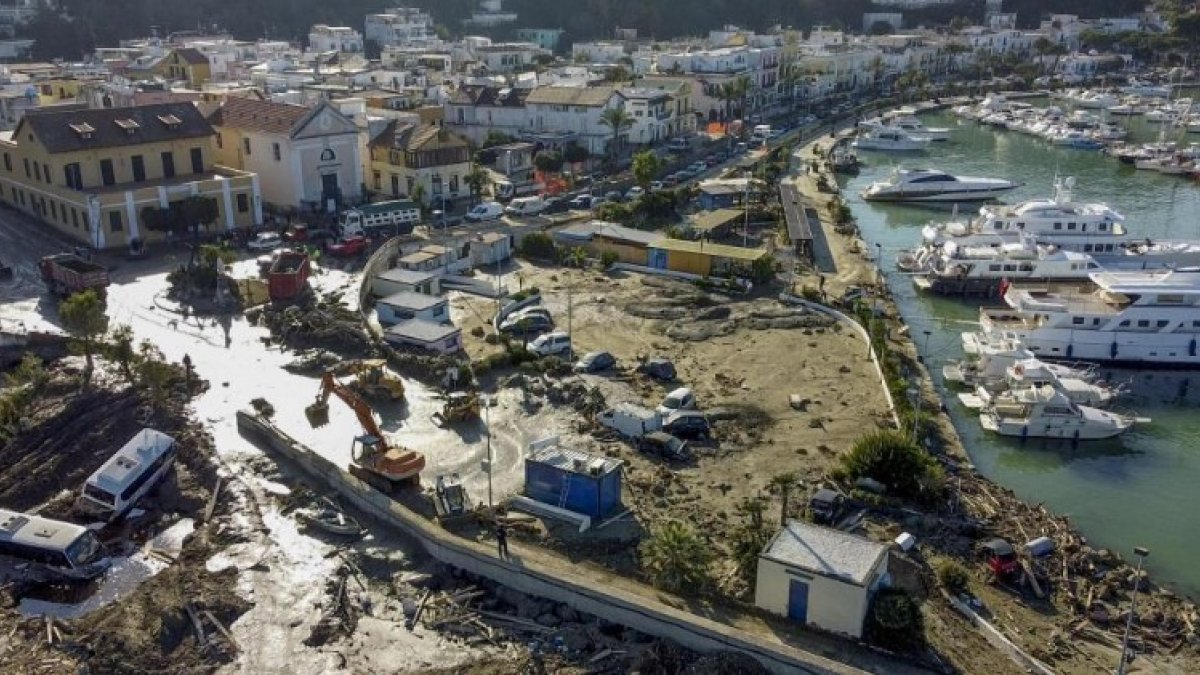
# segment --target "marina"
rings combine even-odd
[[[897,304],[916,339],[974,464],[993,480],[1016,491],[1026,501],[1044,504],[1071,517],[1097,546],[1121,548],[1133,541],[1145,542],[1156,551],[1146,566],[1188,594],[1200,590],[1200,575],[1190,562],[1200,549],[1180,533],[1190,528],[1190,512],[1200,505],[1193,488],[1200,475],[1200,460],[1191,450],[1200,434],[1193,408],[1199,403],[1194,371],[1079,363],[1051,364],[1060,376],[1122,389],[1118,405],[1137,413],[1112,412],[1135,423],[1140,417],[1154,420],[1147,424],[1137,423],[1116,438],[1079,443],[1069,434],[1062,440],[999,435],[981,428],[978,411],[963,406],[956,396],[964,385],[972,393],[988,377],[1000,377],[1021,359],[1046,357],[1012,344],[1006,361],[984,376],[964,347],[976,352],[987,342],[962,343],[961,334],[980,332],[981,304],[993,310],[1011,309],[996,300],[944,298],[913,285],[913,270],[896,267],[930,241],[922,230],[936,221],[970,222],[971,206],[959,209],[965,217],[902,204],[866,203],[860,192],[900,167],[913,167],[911,157],[860,150],[861,174],[842,179],[844,192],[866,242],[881,253],[881,266]],[[1200,190],[1177,177],[1139,170],[1101,155],[1048,143],[1039,138],[982,125],[945,111],[921,116],[925,126],[955,126],[953,143],[933,145],[919,163],[953,174],[983,175],[1022,180],[1025,184],[1004,198],[1008,205],[987,207],[997,214],[1029,201],[1053,202],[1046,197],[1056,180],[1074,177],[1072,203],[1107,205],[1112,213],[1097,211],[1091,214],[1110,223],[1107,235],[1128,244],[1096,252],[1094,240],[1087,255],[1110,265],[1135,253],[1148,245],[1186,254],[1185,241],[1200,238],[1193,216],[1200,204]],[[1065,252],[1022,245],[1019,233],[973,241],[955,253],[961,258],[971,249],[1008,250],[1010,256],[1042,259]],[[1130,143],[1157,143],[1161,126],[1138,116],[1127,117]],[[1168,129],[1164,142],[1187,145],[1186,129]],[[933,240],[957,239],[943,226]],[[1176,347],[1176,355],[1188,353],[1190,339]],[[1032,99],[1031,106],[1046,106],[1056,101]],[[987,286],[994,295],[999,289],[998,279]],[[1101,233],[1089,227],[1088,239]]]

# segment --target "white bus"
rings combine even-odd
[[[0,569],[19,572],[32,566],[70,579],[88,579],[96,577],[109,567],[110,562],[102,544],[91,530],[79,525],[0,509],[0,560],[4,561]]]
[[[112,521],[122,516],[168,472],[176,455],[176,442],[172,437],[153,429],[145,428],[140,431],[116,453],[87,480],[77,503],[80,509],[86,513]]]

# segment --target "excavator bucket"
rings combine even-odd
[[[319,401],[310,405],[305,408],[305,414],[311,426],[315,428],[323,426],[329,423],[329,406],[327,402]]]

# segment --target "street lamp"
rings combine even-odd
[[[490,409],[492,401],[489,396],[483,395],[480,401],[484,409],[484,416],[486,435],[486,447],[487,455],[486,466],[488,482],[488,513],[490,514],[493,509],[493,472],[492,468],[493,460],[490,424]]]
[[[1134,547],[1133,551],[1139,560],[1136,570],[1134,588],[1128,617],[1121,648],[1119,665],[1116,671],[1117,675],[1125,675],[1127,663],[1132,659],[1128,659],[1128,643],[1136,608],[1136,602],[1141,583],[1141,572],[1145,558],[1149,556],[1149,549],[1142,547]]]

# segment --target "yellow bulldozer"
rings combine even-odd
[[[477,419],[480,414],[480,401],[478,395],[472,392],[451,392],[442,396],[443,402],[442,410],[434,413],[433,419],[436,424],[443,426],[471,419]]]
[[[385,360],[379,359],[345,361],[331,369],[335,374],[341,376],[354,375],[349,387],[363,397],[377,401],[403,401],[405,397],[405,389],[402,381],[387,369]]]

